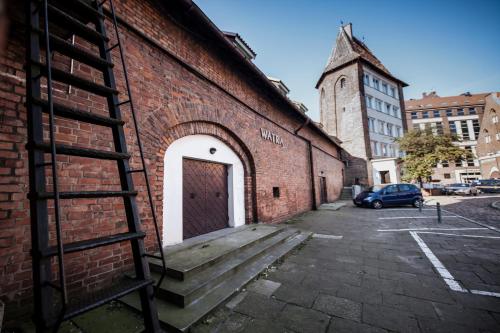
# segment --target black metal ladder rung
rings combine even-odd
[[[151,279],[128,278],[115,284],[110,288],[99,291],[94,293],[86,294],[84,298],[73,301],[69,303],[67,309],[64,314],[63,320],[68,320],[86,312],[101,306],[111,301],[119,299],[128,294],[151,285],[155,282]],[[45,324],[47,327],[51,327],[59,319],[57,316],[60,312],[55,311],[53,318]]]
[[[106,126],[123,125],[126,123],[122,120],[104,116],[90,112],[77,109],[66,106],[60,104],[54,103],[53,106],[54,114],[57,116],[92,124],[102,126]],[[38,99],[33,99],[33,102],[42,107],[42,111],[45,113],[48,113],[48,104],[46,100]]]
[[[124,197],[137,196],[138,192],[136,191],[68,191],[64,192],[59,192],[59,199],[70,199],[93,198],[97,198],[120,197]],[[41,192],[35,195],[37,199],[41,200],[54,199],[54,192]]]
[[[117,243],[146,237],[144,232],[127,232],[108,236],[96,238],[87,240],[64,244],[63,247],[63,254],[88,250],[99,247],[108,246]],[[58,252],[58,248],[55,246],[51,246],[46,249],[39,254],[43,257],[47,257],[56,256]]]
[[[84,1],[80,0],[62,0],[63,2],[67,2],[71,7],[71,9],[78,10],[81,14],[89,16],[96,19],[106,17],[101,13],[92,7]]]
[[[116,160],[129,159],[131,155],[127,153],[123,153],[112,151],[106,151],[87,148],[82,148],[61,144],[56,144],[56,150],[57,154],[73,156],[92,158],[99,159]],[[39,142],[33,144],[33,148],[36,149],[41,150],[47,153],[50,153],[51,147],[49,143],[37,143]]]
[[[51,51],[56,51],[73,59],[88,65],[97,69],[103,70],[109,67],[113,67],[115,65],[113,63],[109,62],[104,59],[73,44],[55,35],[50,34],[49,38]],[[34,30],[44,37],[43,31],[39,29]]]
[[[53,80],[61,82],[72,85],[79,88],[90,92],[98,95],[106,97],[112,94],[119,94],[118,90],[107,86],[95,83],[91,81],[55,68],[52,68],[51,71]],[[46,65],[32,60],[31,65],[38,67],[42,76],[46,76],[47,72]]]
[[[49,10],[49,17],[51,21],[58,21],[63,24],[60,25],[68,28],[77,35],[95,44],[105,41],[108,42],[109,38],[101,34],[73,17],[69,14],[62,10],[54,6],[49,4],[48,8]]]

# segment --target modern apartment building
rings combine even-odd
[[[456,135],[458,139],[455,144],[471,152],[474,157],[465,161],[443,161],[436,166],[432,177],[432,181],[444,184],[460,182],[468,182],[482,178],[476,151],[477,142],[480,132],[481,123],[484,111],[486,97],[489,93],[473,94],[467,92],[457,96],[440,97],[435,91],[428,93],[423,93],[422,98],[418,99],[412,99],[405,101],[406,119],[408,129],[424,129],[429,128],[436,134],[442,134],[444,133]]]
[[[488,95],[486,99],[485,109],[481,125],[481,129],[477,144],[477,154],[479,162],[481,174],[484,179],[500,178],[500,93],[496,92]]]
[[[408,85],[394,76],[368,48],[365,43],[356,38],[352,32],[352,25],[348,24],[341,27],[333,50],[326,67],[318,82],[316,87],[320,92],[320,104],[321,122],[327,133],[340,139],[345,153],[343,158],[346,164],[345,185],[393,183],[400,181],[399,158],[401,154],[398,146],[394,140],[403,135],[406,125],[402,117],[404,110],[403,87]]]

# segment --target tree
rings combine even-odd
[[[402,137],[395,140],[399,145],[400,149],[407,154],[403,158],[403,180],[408,181],[417,180],[422,188],[423,180],[428,180],[432,175],[433,168],[440,162],[445,161],[462,161],[472,157],[470,152],[453,144],[454,141],[458,141],[457,137],[449,134],[438,135],[434,135],[431,129],[425,130],[413,130],[408,132]]]

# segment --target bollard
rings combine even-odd
[[[419,205],[418,209],[419,207],[419,212],[422,213],[422,211],[423,201],[421,197],[419,200]]]
[[[439,225],[441,223],[442,223],[441,209],[439,201],[436,205],[437,209],[437,217]]]

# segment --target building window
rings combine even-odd
[[[449,167],[449,162],[445,160],[446,161],[441,161],[442,168],[443,167]]]
[[[469,115],[476,115],[477,113],[476,114],[476,109],[474,108],[469,108]]]
[[[425,118],[423,119],[428,118],[429,118],[429,112],[428,111],[424,111],[422,114],[422,118]]]
[[[450,131],[451,134],[453,135],[457,135],[457,132],[456,123],[453,121],[449,123]]]
[[[341,78],[340,83],[340,87],[343,88],[344,88],[346,83],[346,79],[345,78]]]
[[[375,120],[372,118],[368,118],[368,122],[369,130],[370,132],[374,132],[375,128]]]
[[[371,96],[367,95],[366,96],[366,101],[367,107],[372,108],[373,108],[373,98]]]
[[[389,123],[387,123],[387,131],[386,135],[393,136],[393,125]]]
[[[478,119],[474,119],[472,120],[473,128],[476,141],[477,140],[479,136],[480,130],[480,124]]]
[[[433,117],[440,117],[440,111],[436,110],[437,111],[433,111]]]
[[[382,156],[387,157],[387,144],[383,143],[381,143],[382,152]]]
[[[464,114],[464,109],[460,108],[462,109],[457,109],[457,115],[459,116],[463,116]]]
[[[388,94],[388,85],[386,83],[382,83],[382,92],[386,94]]]
[[[444,178],[447,179],[451,179],[451,174],[449,173],[444,173]]]
[[[390,114],[391,114],[391,105],[387,103],[385,103],[385,113]]]
[[[496,133],[496,140],[499,141],[500,141],[500,132]]]
[[[444,133],[443,129],[443,125],[442,122],[437,122],[436,125],[436,131],[437,135],[443,135]]]
[[[401,120],[401,113],[399,107],[395,106],[393,106],[393,113],[394,117],[400,118]]]
[[[382,112],[382,101],[378,99],[375,99],[375,109],[378,111]]]
[[[461,123],[462,136],[462,140],[470,140],[470,135],[468,127],[467,121],[463,121],[459,122]]]
[[[418,113],[416,112],[411,112],[411,119],[418,119]]]
[[[469,156],[466,161],[468,167],[469,166],[474,166],[474,156],[472,151],[472,147],[470,146],[464,146],[465,150],[470,154],[470,158]]]
[[[395,127],[396,129],[396,137],[402,137],[402,134],[401,127],[397,126]]]
[[[377,132],[381,134],[385,134],[384,133],[385,122],[384,122],[380,120],[378,120],[378,130]]]
[[[413,124],[413,129],[416,130],[420,130],[420,125],[418,124]]]
[[[380,90],[380,85],[379,80],[374,77],[373,78],[373,87],[378,90]]]
[[[273,187],[273,197],[275,198],[279,198],[280,196],[280,188],[278,187]]]
[[[450,117],[453,116],[453,111],[451,109],[447,109],[446,112],[446,116]]]
[[[492,119],[491,117],[492,123],[494,123],[495,124],[499,122],[499,120],[498,116],[494,110],[492,110]]]
[[[492,136],[489,135],[485,136],[485,143],[489,144],[490,142],[491,144],[491,137]]]
[[[370,76],[368,74],[364,74],[363,81],[364,79],[364,84],[368,86],[370,86]]]
[[[396,98],[396,91],[395,87],[392,87],[391,85],[390,90],[390,96],[391,96],[395,98]]]

